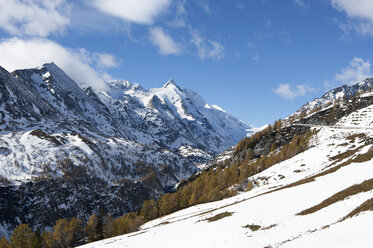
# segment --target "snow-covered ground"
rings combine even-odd
[[[371,226],[373,222],[373,212],[363,212],[357,216],[342,221],[340,220],[365,201],[373,197],[373,191],[359,193],[307,215],[296,215],[302,211],[316,205],[333,195],[351,186],[373,178],[373,170],[372,161],[346,164],[334,172],[318,176],[312,181],[291,187],[284,186],[315,175],[328,169],[338,166],[360,154],[368,152],[372,145],[364,141],[362,137],[351,138],[351,135],[358,134],[363,130],[320,128],[318,133],[311,141],[312,148],[290,159],[277,164],[262,172],[250,178],[256,185],[252,190],[224,200],[191,207],[152,221],[142,226],[140,231],[85,245],[81,248],[158,247],[310,247],[370,247],[373,243],[373,238]],[[211,217],[224,212],[232,215],[212,222],[206,220]],[[355,154],[348,156],[342,156],[345,151],[356,149]],[[258,225],[259,230],[255,231],[251,230],[247,225]],[[372,137],[373,133],[370,129],[364,132],[367,137]]]

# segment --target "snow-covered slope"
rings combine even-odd
[[[250,178],[256,185],[252,190],[224,200],[191,207],[147,223],[137,232],[85,245],[82,248],[157,247],[301,247],[369,247],[373,240],[370,226],[373,220],[373,211],[368,211],[346,218],[352,211],[368,200],[373,198],[373,183],[367,184],[371,187],[363,191],[361,187],[354,191],[348,190],[352,186],[373,179],[373,147],[372,143],[373,131],[369,130],[322,127],[312,139],[310,143],[311,148],[260,173]],[[299,213],[321,203],[328,198],[327,203],[322,205],[316,211],[301,215]],[[365,119],[372,120],[370,116],[365,115]],[[220,215],[221,218],[209,219]],[[331,198],[336,193],[337,197]]]

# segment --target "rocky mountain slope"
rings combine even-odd
[[[246,135],[249,126],[217,107],[211,107],[199,96],[191,90],[182,89],[171,81],[162,88],[147,90],[126,81],[116,81],[108,82],[108,91],[96,91],[91,88],[83,88],[70,79],[57,65],[50,63],[34,69],[15,70],[12,74],[0,68],[0,205],[0,219],[3,225],[10,228],[20,223],[28,223],[38,227],[43,227],[53,224],[55,220],[61,217],[69,218],[74,216],[86,220],[91,213],[102,211],[116,216],[139,207],[145,199],[167,192],[176,183],[198,172],[197,163],[208,161],[214,153],[219,152],[232,145]],[[44,209],[51,209],[46,214]]]
[[[231,145],[233,141],[237,141],[241,139],[249,127],[216,105],[209,105],[196,93],[191,90],[183,89],[176,85],[174,81],[170,80],[161,88],[156,88],[148,90],[144,89],[139,84],[132,84],[127,81],[112,81],[108,82],[109,89],[98,93],[99,98],[110,108],[111,112],[132,122],[128,125],[136,126],[135,130],[140,130],[143,135],[135,137],[136,141],[143,143],[154,143],[154,138],[148,138],[154,136],[161,145],[170,147],[174,149],[178,149],[182,146],[190,146],[215,153],[221,152]]]
[[[246,180],[252,185],[248,190],[238,191],[238,195],[219,201],[196,205],[151,221],[141,226],[138,232],[112,238],[85,245],[81,248],[100,247],[110,248],[123,247],[266,247],[368,247],[373,241],[369,226],[373,219],[373,130],[372,93],[365,93],[345,101],[338,102],[331,106],[320,110],[289,126],[285,121],[282,126],[273,126],[263,132],[255,142],[240,142],[243,150],[251,151],[256,162],[269,153],[271,159],[283,153],[285,144],[299,133],[304,133],[307,128],[312,131],[306,150],[290,158],[261,170]],[[241,156],[241,152],[230,152],[217,159],[219,163],[226,164],[226,169],[240,161],[242,167],[245,156]],[[283,141],[273,150],[265,147],[277,140]],[[239,184],[232,188],[240,189]],[[289,148],[286,153],[292,152]]]
[[[318,108],[321,109],[330,105],[334,103],[337,99],[341,99],[345,98],[349,99],[361,93],[373,88],[373,78],[369,78],[350,86],[345,85],[333,89],[327,92],[321,97],[315,99],[305,104],[298,110],[287,118],[292,117],[296,119],[298,117],[303,113],[306,114],[313,110]]]

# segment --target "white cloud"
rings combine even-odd
[[[167,10],[173,0],[93,0],[92,3],[96,8],[105,13],[113,16],[118,17],[124,20],[141,24],[147,24],[149,25],[153,23],[156,17],[162,13]]]
[[[175,19],[167,24],[171,25],[169,26],[176,27],[184,27],[186,26],[186,22],[185,20],[187,16],[187,13],[185,9],[186,0],[180,0],[175,3],[176,12]]]
[[[197,1],[197,5],[201,8],[208,14],[212,13],[211,12],[210,6],[205,2],[203,1]]]
[[[306,5],[304,1],[305,0],[293,0],[294,4],[300,7],[306,7]]]
[[[373,35],[373,1],[369,0],[353,0],[355,1],[347,0],[330,0],[332,6],[339,11],[345,12],[350,19],[347,23],[340,24],[341,29],[346,33],[352,30],[356,31],[358,33],[365,35]]]
[[[355,1],[347,0],[331,0],[331,3],[333,7],[340,11],[345,11],[348,16],[350,17],[354,17],[370,19],[372,22],[373,20],[373,1],[369,0],[353,0]]]
[[[341,38],[348,38],[348,35],[353,31],[359,34],[364,35],[373,35],[373,22],[368,20],[348,20],[347,22],[343,22],[337,21],[339,28],[344,32],[344,36]]]
[[[192,37],[190,41],[197,49],[198,56],[202,59],[208,58],[216,60],[221,60],[224,56],[224,46],[220,43],[216,41],[208,40],[204,39],[200,34],[199,32],[193,29],[189,29]]]
[[[108,68],[117,67],[119,66],[119,62],[114,55],[106,53],[98,53],[96,54],[97,58],[97,66],[101,68]]]
[[[170,55],[172,54],[177,55],[181,53],[180,45],[173,40],[169,35],[165,33],[163,29],[159,27],[154,27],[156,28],[150,28],[149,31],[149,37],[152,43],[159,48],[159,53],[163,55]]]
[[[371,76],[371,65],[369,61],[365,61],[361,58],[355,57],[349,64],[347,67],[343,68],[341,73],[337,73],[335,76],[334,80],[339,83],[341,84],[345,84],[350,85],[361,81],[365,79],[366,78]]]
[[[45,37],[54,32],[61,32],[64,30],[65,26],[69,24],[69,19],[64,12],[68,12],[69,6],[66,0],[29,0],[25,1],[19,0],[0,0],[0,28],[13,35],[21,36],[28,35]]]
[[[348,66],[342,69],[340,73],[336,73],[333,79],[331,80],[325,80],[324,82],[324,86],[325,90],[329,90],[333,88],[338,87],[342,85],[351,85],[360,82],[369,77],[372,77],[371,69],[371,65],[369,61],[364,61],[364,59],[357,57],[356,57],[350,61]]]
[[[296,85],[295,88],[292,87],[288,84],[279,84],[277,88],[274,91],[275,94],[279,95],[284,98],[290,100],[294,99],[294,98],[306,95],[308,92],[312,92],[315,90],[314,89],[308,86],[304,85]]]
[[[94,63],[98,63],[94,60],[98,57],[84,49],[72,49],[66,48],[54,42],[47,39],[35,39],[23,40],[16,38],[0,41],[0,65],[9,71],[12,71],[16,69],[36,67],[48,62],[54,62],[68,74],[74,80],[79,83],[84,83],[98,89],[104,89],[105,85],[104,81],[111,77],[104,71],[99,72],[91,65]]]

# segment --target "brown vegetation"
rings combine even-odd
[[[253,231],[257,231],[262,227],[260,225],[250,224],[249,224],[242,227],[247,228],[248,228],[252,231],[255,232]]]
[[[363,212],[368,211],[373,211],[373,198],[371,198],[363,203],[342,219],[339,221],[342,221],[348,218],[354,217],[355,216]]]
[[[206,221],[211,222],[213,222],[219,220],[223,218],[228,217],[233,215],[233,212],[222,212],[224,213],[220,213],[212,217],[206,219]]]

